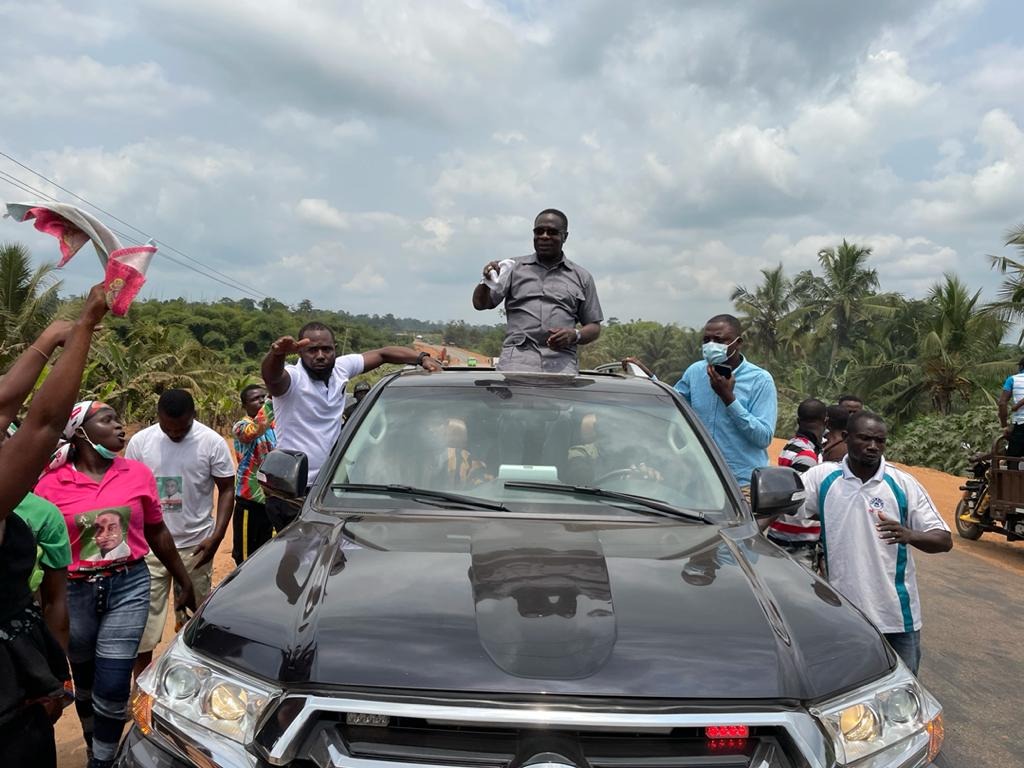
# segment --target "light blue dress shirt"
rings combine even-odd
[[[703,359],[690,365],[674,387],[691,405],[724,455],[731,471],[741,486],[749,485],[753,469],[769,465],[767,449],[773,437],[777,419],[777,394],[773,378],[769,372],[744,359],[732,373],[735,379],[734,402],[727,407],[711,387],[706,363]]]

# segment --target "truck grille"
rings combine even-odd
[[[674,713],[602,712],[507,706],[475,707],[345,700],[323,697],[285,699],[257,737],[259,750],[270,764],[324,768],[801,768],[820,765],[819,759],[805,759],[806,754],[824,754],[820,731],[801,713],[791,711],[712,714]],[[716,725],[748,725],[747,738],[708,738],[704,727]],[[352,715],[386,715],[386,724],[354,724]]]
[[[507,768],[526,764],[535,755],[549,753],[563,756],[573,764],[595,768],[673,768],[694,765],[708,765],[709,757],[716,766],[747,767],[764,735],[754,730],[747,739],[707,739],[702,728],[674,729],[667,733],[561,731],[530,729],[503,729],[448,725],[409,718],[396,718],[386,727],[351,726],[343,723],[324,724],[351,757],[359,759],[410,762],[425,765]]]

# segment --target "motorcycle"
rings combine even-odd
[[[958,534],[967,540],[977,540],[986,532],[997,533],[1006,537],[1008,541],[1024,540],[1024,469],[1019,468],[1024,461],[1017,457],[1004,456],[1006,437],[1000,437],[996,441],[990,454],[974,453],[971,444],[962,443],[961,447],[969,453],[970,478],[959,488],[964,492],[955,512],[955,523]]]

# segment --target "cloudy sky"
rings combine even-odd
[[[570,215],[569,255],[595,274],[606,316],[695,324],[726,308],[734,284],[755,285],[761,269],[782,262],[791,273],[815,265],[818,250],[845,237],[872,246],[884,288],[919,297],[947,269],[991,294],[998,281],[983,256],[1003,252],[1003,234],[1024,220],[1024,13],[1017,0],[693,0],[689,2],[434,0],[426,2],[151,0],[117,3],[0,2],[0,150],[175,249],[162,248],[144,295],[166,298],[270,295],[292,305],[308,297],[318,308],[498,323],[497,313],[474,313],[468,297],[485,261],[527,253],[534,213],[552,205]],[[11,176],[70,203],[69,195],[0,156],[0,199],[19,201],[30,196],[4,181]],[[56,245],[24,224],[0,221],[0,239],[25,241],[38,259],[53,259]],[[85,252],[66,269],[66,288],[81,291],[98,274],[95,259]],[[234,289],[179,265],[186,256],[216,270]],[[138,234],[103,214],[121,233]]]

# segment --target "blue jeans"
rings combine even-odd
[[[126,718],[133,665],[148,615],[150,574],[145,562],[139,561],[120,571],[104,576],[70,579],[68,586],[68,604],[70,621],[69,656],[76,690],[76,705],[87,745],[95,761],[113,761]]]
[[[884,633],[885,638],[893,649],[915,676],[917,676],[921,658],[920,631],[897,633]]]

